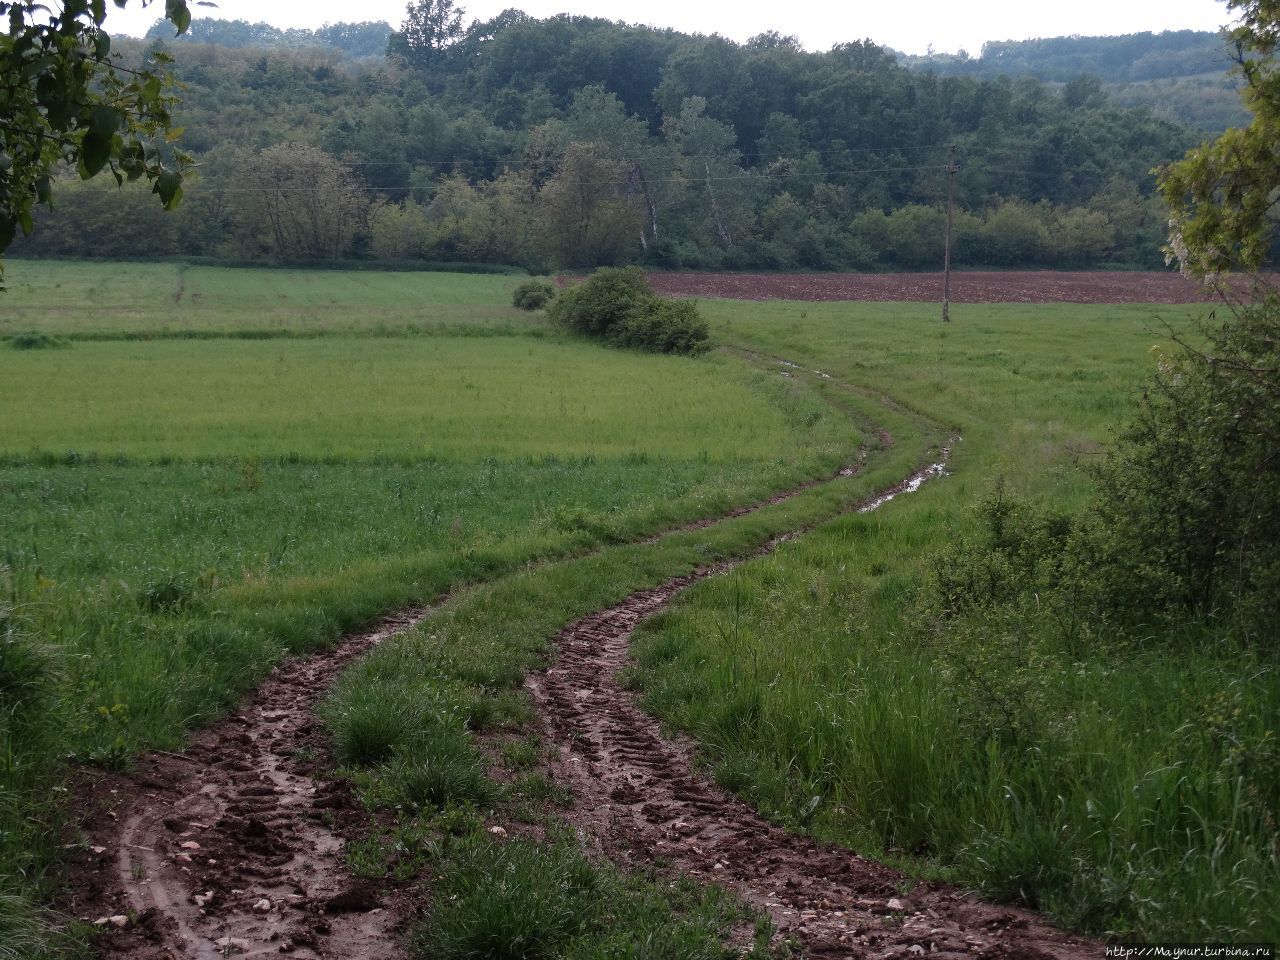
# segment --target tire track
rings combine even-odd
[[[656,863],[725,886],[771,917],[780,936],[799,945],[809,957],[918,957],[926,954],[946,960],[1013,958],[1069,960],[1098,954],[1098,946],[1060,932],[1030,912],[984,904],[944,885],[923,886],[909,896],[899,894],[906,876],[840,847],[789,834],[763,819],[753,808],[693,771],[694,744],[686,738],[664,739],[658,723],[640,709],[616,676],[627,663],[630,638],[639,622],[665,608],[676,595],[699,581],[728,572],[745,561],[770,552],[795,533],[776,538],[746,557],[709,566],[632,595],[616,606],[581,619],[559,633],[553,664],[526,680],[556,754],[550,764],[553,777],[570,789],[576,801],[571,818],[601,851],[623,863]],[[945,473],[948,446],[942,459],[857,505],[858,513],[871,511]]]
[[[278,664],[244,708],[196,735],[182,754],[157,752],[141,759],[127,776],[107,776],[94,783],[93,814],[86,824],[87,849],[73,865],[70,911],[105,928],[94,942],[103,957],[127,956],[136,960],[213,960],[231,955],[396,960],[401,957],[398,932],[408,918],[408,905],[395,893],[353,880],[343,860],[344,837],[367,820],[344,786],[320,779],[328,742],[311,711],[344,668],[378,644],[419,624],[430,612],[422,608],[397,615],[323,653]]]
[[[357,835],[370,820],[343,784],[324,780],[329,744],[312,711],[342,670],[376,645],[419,624],[431,611],[420,609],[393,616],[321,653],[280,663],[242,709],[195,735],[183,753],[156,752],[140,759],[127,775],[101,775],[87,785],[84,844],[71,858],[72,887],[67,910],[104,928],[94,942],[101,956],[139,960],[205,960],[232,955],[255,956],[282,954],[318,960],[328,957],[401,960],[400,936],[412,913],[406,895],[354,881],[343,860],[345,838]],[[662,606],[680,588],[733,565],[721,564],[635,596],[618,611],[628,635],[637,620]],[[858,473],[866,451],[827,480],[810,481],[713,520],[694,521],[659,534],[698,529],[784,501],[818,485]],[[942,467],[936,463],[886,492],[886,498],[912,488]],[[764,545],[763,553],[801,531],[790,531]],[[613,668],[625,661],[626,641],[623,635]],[[891,447],[893,438],[881,430],[880,444]]]

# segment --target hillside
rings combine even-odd
[[[353,59],[370,57],[380,59],[385,55],[392,27],[385,22],[370,22],[329,24],[315,30],[300,28],[279,28],[264,22],[252,23],[242,20],[198,19],[193,21],[188,30],[175,38],[172,24],[159,19],[147,33],[144,39],[163,42],[181,48],[191,45],[208,44],[235,49],[322,49],[333,50]]]
[[[402,46],[402,55],[381,62],[362,55],[384,25],[335,25],[319,31],[284,31],[241,23],[201,28],[221,43],[120,41],[115,48],[128,59],[163,45],[175,57],[186,146],[203,164],[178,217],[160,217],[147,195],[128,193],[129,223],[121,224],[119,192],[101,185],[62,184],[57,209],[18,254],[79,256],[122,247],[146,256],[181,255],[252,261],[338,259],[512,263],[538,269],[634,262],[695,269],[921,269],[940,263],[948,149],[956,149],[956,262],[969,266],[1160,266],[1165,217],[1151,197],[1153,168],[1179,156],[1199,135],[1146,109],[1122,107],[1090,83],[1055,84],[1032,78],[950,76],[905,68],[891,52],[867,42],[808,53],[786,37],[768,33],[743,43],[582,17],[537,19],[511,10],[438,46]]]
[[[908,69],[940,75],[992,79],[999,76],[1032,77],[1045,82],[1067,84],[1088,76],[1099,81],[1103,90],[1117,103],[1151,109],[1156,115],[1210,134],[1246,122],[1247,114],[1240,102],[1234,79],[1228,73],[1236,53],[1230,43],[1218,32],[1184,30],[1097,37],[1074,36],[986,43],[976,58],[963,51],[958,54],[896,55]]]

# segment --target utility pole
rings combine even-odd
[[[949,155],[946,171],[948,178],[948,193],[944,257],[944,283],[942,317],[943,322],[950,322],[949,310],[950,300],[951,248],[953,219],[955,177],[958,172],[959,168],[955,161],[956,148],[953,143],[949,149]]]

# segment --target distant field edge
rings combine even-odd
[[[1220,299],[1216,292],[1175,272],[1069,271],[1036,270],[1032,271],[960,271],[952,273],[950,297],[954,304],[1022,303],[1135,304],[1197,304]],[[667,296],[755,301],[778,300],[820,302],[941,302],[943,291],[943,273],[922,273],[682,273],[654,271],[647,276],[655,290]],[[1230,288],[1236,297],[1249,291],[1243,278]],[[1262,278],[1274,288],[1280,280],[1280,273]],[[562,284],[571,278],[563,275],[559,279]]]
[[[324,259],[318,260],[226,259],[210,257],[180,256],[150,257],[143,259],[124,257],[88,257],[26,256],[9,252],[5,259],[14,262],[34,263],[45,262],[111,264],[162,264],[178,266],[330,271],[389,272],[432,272],[495,275],[529,276],[531,271],[518,265],[495,263],[456,261]]]

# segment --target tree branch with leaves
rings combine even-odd
[[[172,145],[182,131],[174,126],[175,86],[168,55],[155,51],[139,69],[126,66],[111,54],[111,38],[104,26],[107,14],[106,0],[65,0],[57,13],[40,3],[0,1],[0,15],[8,24],[0,39],[0,258],[20,231],[27,236],[33,231],[36,206],[52,204],[58,169],[73,168],[86,180],[106,170],[120,183],[146,178],[166,209],[180,203],[184,176],[192,165],[192,158]],[[189,26],[191,17],[186,0],[165,0],[165,16],[181,34]],[[112,0],[120,8],[126,0]]]
[[[1159,170],[1159,188],[1170,211],[1170,233],[1165,255],[1188,275],[1210,280],[1221,274],[1236,271],[1256,272],[1262,268],[1270,251],[1277,204],[1280,200],[1280,74],[1275,55],[1280,38],[1280,2],[1276,0],[1228,0],[1227,7],[1239,17],[1239,24],[1229,33],[1236,50],[1236,71],[1244,81],[1242,97],[1253,118],[1247,127],[1230,129],[1215,141],[1190,151],[1185,158]]]

